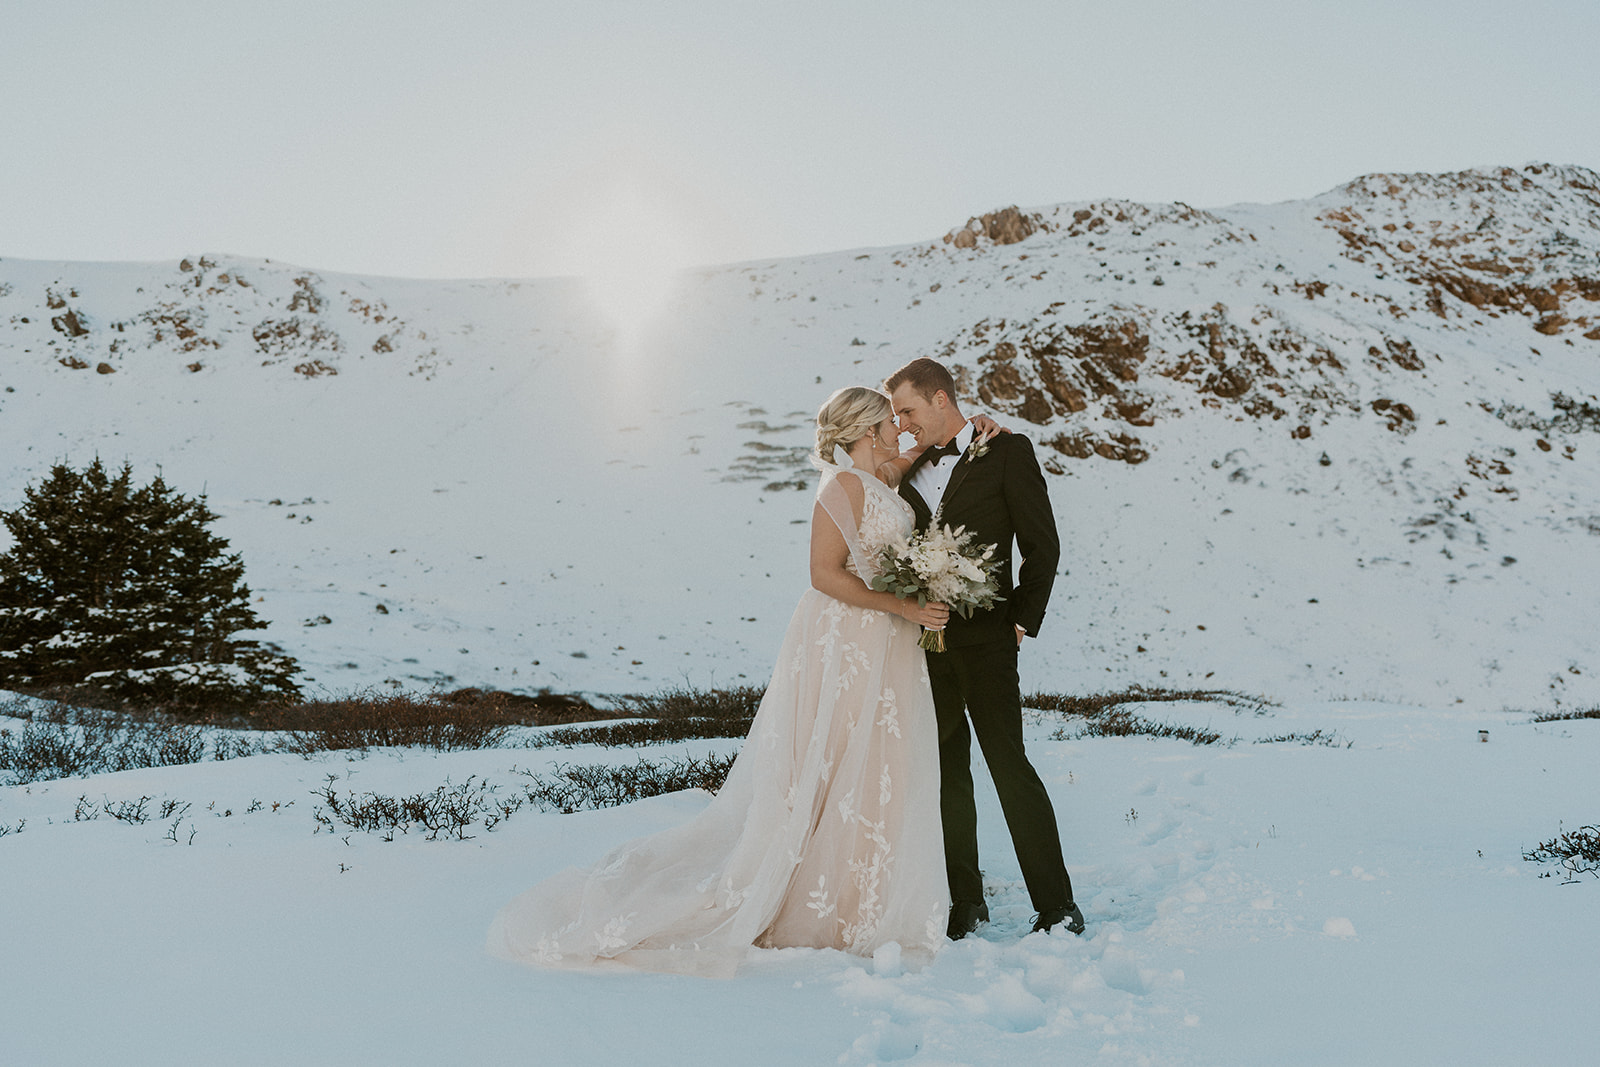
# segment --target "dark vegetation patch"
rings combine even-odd
[[[632,695],[618,698],[615,713],[628,715],[641,721],[554,730],[525,738],[521,744],[534,748],[592,744],[614,747],[669,743],[687,740],[718,738],[741,738],[747,735],[764,693],[764,687],[743,686],[726,689],[673,688],[646,695]]]
[[[569,813],[586,809],[616,806],[652,796],[697,787],[714,793],[720,790],[736,757],[709,755],[653,762],[641,760],[634,765],[616,766],[607,764],[559,765],[547,776],[523,770],[530,781],[524,786],[529,800],[542,809]]]
[[[1266,698],[1222,689],[1179,689],[1151,688],[1135,685],[1125,690],[1104,693],[1072,694],[1036,692],[1022,696],[1022,706],[1084,717],[1094,717],[1118,706],[1133,703],[1178,702],[1198,702],[1219,703],[1232,707],[1236,714],[1245,710],[1262,716],[1276,703]]]
[[[1220,703],[1233,708],[1235,714],[1248,711],[1256,715],[1264,715],[1273,702],[1228,690],[1178,690],[1134,686],[1122,691],[1084,695],[1037,692],[1023,696],[1023,706],[1053,712],[1083,720],[1075,726],[1063,725],[1051,734],[1053,740],[1070,740],[1092,736],[1145,736],[1182,739],[1198,745],[1216,743],[1224,739],[1220,732],[1204,728],[1161,722],[1139,716],[1125,706],[1130,704],[1168,702],[1199,702]],[[1225,742],[1231,744],[1239,739],[1235,738]]]
[[[396,833],[407,834],[414,830],[424,834],[426,840],[437,840],[441,837],[465,840],[472,836],[466,831],[481,819],[486,830],[491,830],[522,807],[528,798],[517,794],[507,799],[499,798],[496,786],[474,776],[459,784],[446,783],[430,792],[396,798],[375,793],[339,795],[333,785],[337,777],[330,774],[328,785],[314,793],[322,802],[312,811],[319,828],[337,834],[336,822],[356,831],[381,833],[384,841],[392,841]]]
[[[0,712],[22,718],[21,727],[0,727],[0,785],[18,785],[44,780],[92,775],[140,768],[195,763],[208,758],[226,759],[267,750],[267,745],[255,738],[209,732],[197,726],[136,721],[114,713],[59,705],[34,706],[30,713],[23,714],[16,700],[0,705]]]
[[[1260,744],[1281,743],[1296,743],[1309,746],[1314,745],[1349,748],[1353,746],[1353,741],[1341,738],[1336,731],[1325,731],[1319,728],[1307,733],[1287,733],[1270,737],[1258,738],[1254,743]]]
[[[626,716],[665,719],[710,719],[724,722],[753,719],[764,693],[764,687],[742,686],[728,689],[714,689],[704,690],[693,687],[672,688],[652,694],[618,697],[618,713]]]
[[[327,785],[313,793],[321,800],[312,813],[320,829],[337,834],[341,827],[381,835],[384,841],[393,841],[397,834],[420,833],[427,840],[449,839],[468,840],[475,825],[490,832],[524,807],[563,813],[621,805],[651,796],[697,787],[714,793],[721,788],[736,757],[711,755],[620,766],[603,765],[559,766],[549,774],[519,771],[527,780],[504,792],[496,785],[473,775],[458,785],[448,782],[432,791],[406,796],[348,792],[341,797],[334,785],[338,777],[330,774]]]
[[[1553,712],[1536,714],[1532,721],[1536,723],[1585,719],[1600,719],[1600,707],[1590,708],[1591,709],[1562,712]]]
[[[1068,740],[1093,736],[1128,736],[1141,735],[1159,738],[1177,738],[1198,745],[1212,744],[1222,740],[1221,733],[1210,729],[1160,722],[1140,717],[1125,709],[1115,709],[1084,721],[1075,732],[1069,732],[1068,726],[1059,727],[1051,736],[1054,740]]]
[[[594,744],[617,747],[746,736],[764,690],[748,686],[728,689],[673,688],[652,694],[618,697],[613,707],[603,709],[577,696],[543,693],[530,695],[473,689],[427,694],[371,690],[286,705],[259,705],[243,721],[233,716],[227,726],[176,717],[164,707],[98,708],[78,690],[49,690],[35,699],[16,697],[0,700],[0,714],[20,720],[20,726],[0,728],[0,786],[283,751],[309,757],[320,752],[399,746],[445,751],[500,747],[544,747]],[[547,732],[528,733],[516,727],[564,726]]]
[[[1575,881],[1578,874],[1586,873],[1600,877],[1600,828],[1594,825],[1585,825],[1574,831],[1562,831],[1554,838],[1524,852],[1524,859],[1533,862],[1545,862],[1558,863],[1567,873],[1567,881]]]
[[[677,719],[633,721],[608,725],[568,727],[526,736],[519,744],[529,748],[564,747],[589,744],[611,747],[628,747],[712,738],[743,738],[749,733],[751,719],[684,718]]]
[[[305,702],[262,715],[258,721],[260,728],[278,731],[282,750],[304,755],[327,751],[403,746],[446,751],[496,747],[520,717],[520,713],[502,701],[484,700],[455,701],[442,694],[417,695],[399,692],[364,691],[338,698]]]

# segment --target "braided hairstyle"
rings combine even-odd
[[[862,436],[873,431],[877,425],[892,414],[892,406],[885,394],[877,390],[860,386],[842,388],[834,392],[820,408],[817,416],[816,455],[821,461],[832,464],[835,446],[848,448]]]

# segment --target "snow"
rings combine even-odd
[[[13,919],[0,928],[0,1023],[18,1063],[508,1062],[917,1063],[1095,1062],[1137,1064],[1512,1063],[1589,1013],[1600,953],[1591,879],[1569,886],[1520,854],[1600,807],[1600,722],[1531,723],[1522,715],[1340,701],[1288,704],[1259,715],[1205,702],[1139,706],[1145,717],[1212,727],[1237,743],[1206,746],[1140,737],[1051,740],[1061,721],[1030,711],[1029,747],[1054,800],[1088,934],[1082,938],[1027,933],[1031,912],[994,793],[979,764],[980,824],[993,922],[914,972],[886,951],[873,961],[817,950],[754,951],[739,978],[724,982],[609,970],[559,973],[502,962],[483,953],[483,935],[496,909],[530,883],[624,840],[690,818],[706,800],[692,791],[570,816],[521,810],[493,831],[462,841],[317,832],[314,789],[410,795],[476,775],[509,788],[520,770],[730,752],[738,741],[691,742],[636,751],[598,748],[259,756],[0,788],[0,824],[26,826],[0,840],[0,895]],[[96,801],[177,800],[192,804],[170,841],[163,822],[73,821],[80,796]],[[1253,743],[1255,738],[1321,729],[1339,735],[1339,746]]]
[[[1138,324],[1163,367],[1203,347],[1185,328],[1226,327],[1266,352],[1286,337],[1337,355],[1340,368],[1283,358],[1284,420],[1256,416],[1158,371],[1138,379],[1155,424],[1138,426],[1100,404],[1035,423],[992,405],[1047,458],[1064,555],[1046,626],[1022,655],[1023,690],[1082,693],[1139,685],[1226,687],[1275,699],[1266,714],[1215,703],[1149,705],[1145,716],[1217,730],[1229,743],[1054,736],[1059,720],[1030,715],[1029,747],[1054,799],[1087,936],[1029,935],[1029,905],[991,788],[979,812],[993,923],[923,968],[815,951],[758,952],[730,983],[611,971],[549,973],[489,959],[482,936],[497,908],[537,879],[700,810],[693,792],[567,816],[525,810],[465,842],[317,833],[315,788],[414,794],[476,776],[509,788],[523,769],[732,751],[734,740],[619,751],[598,748],[259,756],[1,788],[0,861],[0,1032],[15,1063],[543,1062],[1320,1064],[1517,1062],[1589,1016],[1600,951],[1591,880],[1567,885],[1521,853],[1596,816],[1600,722],[1531,723],[1531,712],[1600,703],[1591,581],[1600,564],[1598,428],[1554,420],[1552,393],[1600,405],[1600,345],[1586,296],[1562,292],[1564,323],[1448,297],[1432,312],[1416,234],[1475,234],[1460,252],[1514,265],[1518,285],[1600,276],[1600,230],[1589,171],[1534,166],[1450,176],[1373,176],[1307,201],[1211,210],[1110,201],[1039,208],[1055,228],[1014,245],[960,251],[938,243],[709,268],[680,275],[663,319],[623,344],[574,279],[444,282],[346,276],[221,254],[171,264],[0,262],[0,509],[57,463],[103,458],[209,499],[275,641],[301,660],[310,693],[389,683],[609,694],[762,682],[806,575],[810,418],[836,386],[877,381],[912,356],[942,353],[978,381],[999,344],[1046,325]],[[143,797],[192,805],[177,823],[73,819],[81,797],[111,805]],[[1044,442],[1075,433],[1136,435],[1149,460],[1071,459]],[[1395,431],[1375,400],[1406,404],[1415,424]],[[1336,746],[1256,742],[1321,729]],[[90,331],[74,338],[50,326],[65,307]],[[1397,368],[1390,343],[1412,345],[1423,370]],[[1328,213],[1369,244],[1353,259]],[[1108,221],[1087,235],[1067,232],[1082,211]]]

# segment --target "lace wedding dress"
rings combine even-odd
[[[943,942],[949,904],[940,819],[938,749],[931,692],[917,625],[890,614],[853,607],[811,588],[799,601],[749,735],[723,787],[703,811],[683,825],[623,844],[587,869],[570,868],[517,897],[495,918],[488,949],[499,956],[546,965],[587,965],[610,959],[646,969],[728,977],[754,946],[835,948],[865,956],[894,941],[911,961],[928,958]],[[817,500],[851,547],[850,572],[870,577],[878,547],[913,530],[911,509],[871,474],[825,465]],[[858,519],[840,481],[857,477],[866,490]]]

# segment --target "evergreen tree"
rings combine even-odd
[[[206,529],[218,516],[201,499],[188,498],[167,486],[159,475],[147,485],[134,488],[129,464],[112,478],[97,457],[82,473],[58,463],[39,487],[28,486],[22,506],[0,516],[15,542],[0,558],[0,684],[34,687],[90,685],[125,698],[160,702],[245,701],[297,696],[295,660],[254,642],[231,640],[233,633],[267,626],[251,609],[240,555],[225,553],[229,543]]]

